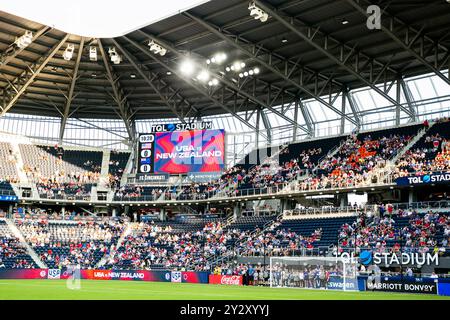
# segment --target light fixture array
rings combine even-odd
[[[148,44],[149,47],[151,52],[158,55],[163,56],[167,53],[167,49],[166,49],[152,40],[150,40]]]
[[[20,49],[24,49],[25,48],[32,43],[33,33],[30,31],[25,31],[25,34],[19,37],[16,37],[15,42],[14,42]]]
[[[207,84],[210,86],[215,86],[219,84],[219,80],[216,78],[212,78],[210,72],[206,69],[201,69],[195,77],[194,80]],[[179,68],[181,72],[184,76],[188,76],[191,77],[195,72],[196,74],[196,69],[195,62],[191,60],[187,59],[180,64]]]
[[[254,18],[256,20],[260,20],[261,22],[265,22],[267,21],[269,16],[268,15],[265,11],[258,7],[256,5],[254,2],[250,2],[248,9],[250,10],[250,16]]]
[[[224,53],[218,53],[211,57],[211,58],[206,60],[206,64],[208,64],[208,65],[212,63],[220,65],[221,64],[227,59],[227,55]]]
[[[97,61],[97,48],[94,46],[90,46],[89,53],[89,57],[90,61]]]
[[[259,74],[260,73],[260,69],[257,67],[255,67],[255,68],[241,72],[239,73],[239,77],[242,78]]]
[[[68,61],[72,59],[75,47],[73,44],[68,44],[62,56],[63,56],[64,60]]]
[[[117,53],[115,48],[114,47],[110,47],[108,52],[110,56],[111,62],[113,62],[115,64],[120,64],[120,63],[122,60],[121,56]]]

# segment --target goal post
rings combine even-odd
[[[270,263],[269,267],[270,277],[269,279],[270,287],[275,288],[279,287],[288,288],[297,288],[314,289],[333,290],[356,291],[358,290],[357,272],[358,268],[357,263],[344,258],[336,257],[270,257]]]

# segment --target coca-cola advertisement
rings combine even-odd
[[[209,283],[212,284],[232,285],[243,285],[243,278],[242,276],[234,275],[209,275]]]

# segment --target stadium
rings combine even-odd
[[[118,6],[87,3],[53,5],[47,0],[36,3],[11,2],[0,7],[0,300],[359,300],[449,300],[450,290],[450,1],[302,0],[167,0],[157,8],[150,2],[129,1]]]

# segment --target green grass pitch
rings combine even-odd
[[[201,284],[169,283],[154,282],[128,281],[82,280],[80,289],[68,289],[66,280],[0,280],[0,300],[39,300],[43,299],[50,300],[138,300],[142,299],[157,300],[161,299],[180,300],[252,300],[265,299],[269,300],[276,299],[295,299],[306,300],[310,299],[331,300],[422,300],[445,299],[450,300],[450,297],[445,297],[434,295],[427,295],[392,293],[374,292],[349,292],[322,290],[294,289],[280,288],[228,286]]]

